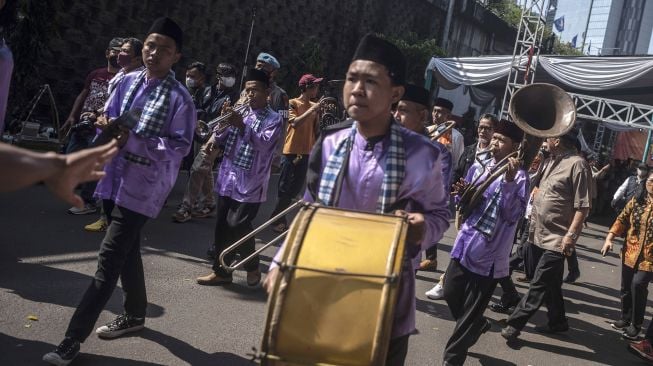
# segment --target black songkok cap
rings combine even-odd
[[[176,42],[177,50],[181,52],[183,41],[183,33],[180,27],[171,19],[166,17],[162,17],[155,20],[147,34],[155,33],[170,37]]]
[[[580,152],[582,150],[582,146],[579,138],[580,132],[578,128],[574,127],[573,128],[569,130],[566,134],[559,137],[561,139],[563,139],[573,144],[574,144],[575,148]]]
[[[425,106],[427,109],[429,105],[429,94],[428,90],[422,87],[415,85],[411,84],[407,84],[405,87],[405,93],[400,100],[413,102]]]
[[[361,40],[351,61],[362,60],[372,61],[384,65],[388,70],[393,83],[397,85],[405,85],[406,71],[406,61],[404,56],[400,50],[395,45],[372,34],[366,34]]]
[[[505,119],[501,119],[495,128],[494,132],[505,136],[511,138],[512,142],[518,143],[523,140],[524,133],[516,124],[509,121]]]
[[[448,109],[450,111],[454,110],[453,109],[453,104],[450,100],[443,98],[437,98],[434,103],[434,106],[437,106]]]
[[[264,83],[266,87],[269,87],[269,79],[270,77],[268,73],[262,70],[257,69],[253,68],[249,68],[246,75],[245,81],[258,81]]]

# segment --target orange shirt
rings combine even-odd
[[[299,126],[295,127],[291,126],[295,119],[303,114],[312,106],[316,104],[312,102],[305,103],[301,99],[297,98],[289,100],[289,117],[283,150],[283,154],[309,154],[316,139],[316,127],[318,124],[318,113],[314,113],[304,120]]]

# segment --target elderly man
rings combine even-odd
[[[96,334],[101,338],[112,339],[144,328],[147,300],[143,267],[140,250],[141,231],[148,220],[157,216],[174,184],[181,160],[190,149],[195,125],[195,109],[191,98],[185,87],[176,80],[170,68],[181,58],[182,32],[178,25],[169,18],[159,18],[153,24],[144,43],[142,54],[146,69],[141,72],[128,74],[119,83],[107,103],[106,114],[110,120],[135,109],[142,110],[138,124],[131,129],[124,127],[118,141],[121,150],[118,155],[105,169],[106,174],[98,184],[96,196],[103,200],[103,206],[110,222],[99,252],[97,270],[71,319],[64,339],[54,351],[44,355],[43,360],[54,365],[67,365],[79,354],[80,344],[89,336],[96,321],[120,279],[124,295],[124,313],[109,323],[96,329]]]
[[[406,64],[403,54],[395,45],[372,35],[367,35],[361,41],[348,68],[343,93],[346,108],[351,120],[326,132],[314,146],[309,164],[309,179],[304,200],[316,201],[328,206],[372,212],[391,213],[402,206],[407,212],[409,224],[406,257],[412,261],[420,252],[423,245],[428,245],[440,239],[449,226],[448,193],[444,189],[442,170],[442,153],[426,137],[403,128],[391,116],[391,106],[400,100],[404,92]],[[408,338],[415,330],[415,283],[413,266],[404,264],[402,272],[397,305],[395,311],[386,365],[403,365],[408,347]],[[279,269],[276,264],[280,259],[283,250],[279,250],[266,279],[266,287],[269,292],[279,273]],[[369,243],[372,249],[375,243]]]
[[[577,152],[577,131],[573,130],[564,136],[546,139],[553,159],[545,168],[539,181],[539,188],[533,199],[529,232],[529,243],[527,249],[529,256],[536,265],[528,291],[507,321],[507,327],[502,330],[502,336],[509,341],[516,339],[532,315],[546,302],[548,313],[548,324],[535,329],[546,333],[563,332],[568,330],[568,326],[561,287],[562,285],[565,257],[571,255],[583,227],[583,223],[589,211],[591,200],[590,190],[591,174],[588,164]]]

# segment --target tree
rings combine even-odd
[[[420,39],[415,32],[410,32],[401,36],[391,36],[380,34],[379,36],[393,43],[402,51],[406,58],[407,62],[407,81],[418,85],[422,85],[424,80],[424,72],[431,58],[435,56],[445,56],[445,52],[438,46],[434,38]]]

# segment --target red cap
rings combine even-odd
[[[324,79],[322,78],[316,78],[314,75],[310,74],[305,74],[300,78],[299,82],[299,86],[301,87],[319,83]]]

